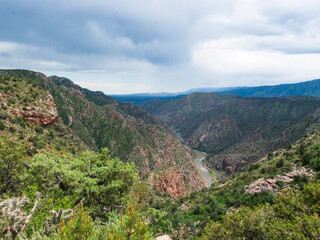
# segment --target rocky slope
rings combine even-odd
[[[116,101],[98,92],[93,92],[75,85],[68,79],[55,77],[47,78],[44,74],[27,71],[17,70],[13,71],[5,70],[1,70],[0,75],[6,75],[30,78],[38,83],[52,94],[55,103],[57,107],[58,113],[65,125],[69,126],[76,135],[92,149],[97,150],[107,146],[113,156],[117,156],[124,161],[134,162],[139,170],[139,174],[142,179],[148,179],[151,185],[161,191],[168,194],[174,198],[178,198],[203,187],[202,179],[198,170],[193,161],[193,154],[190,148],[183,144],[160,126],[154,118],[141,109],[131,104],[121,104]]]
[[[26,146],[27,153],[31,156],[36,153],[45,150],[52,151],[57,153],[82,151],[89,148],[73,133],[71,129],[64,125],[61,119],[58,115],[58,111],[53,98],[51,94],[43,89],[35,82],[30,79],[12,77],[8,75],[0,78],[0,114],[1,136],[10,139],[20,142]]]
[[[272,205],[278,197],[277,193],[285,190],[289,188],[298,189],[303,189],[307,184],[318,180],[320,176],[320,131],[312,131],[291,145],[284,149],[280,149],[265,156],[256,163],[251,164],[247,170],[233,174],[220,181],[214,182],[211,188],[202,191],[191,195],[163,207],[162,211],[170,211],[170,217],[175,221],[181,220],[191,223],[190,227],[197,229],[196,234],[201,232],[208,221],[220,221],[226,215],[234,213],[243,206],[258,207],[265,203]],[[314,202],[319,202],[317,197]],[[287,208],[291,211],[293,209]]]
[[[144,109],[156,116],[166,124],[177,130],[182,136],[187,144],[192,147],[210,154],[207,161],[207,165],[213,169],[222,170],[227,174],[239,171],[252,162],[256,161],[269,152],[288,145],[301,137],[309,126],[319,126],[319,117],[320,99],[311,97],[256,98],[246,98],[228,95],[221,95],[214,93],[193,93],[185,97],[167,102],[157,101],[144,105]]]

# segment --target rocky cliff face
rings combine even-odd
[[[52,124],[58,120],[58,112],[52,96],[48,95],[47,99],[39,99],[41,100],[35,102],[35,107],[26,107],[23,109],[17,109],[9,107],[8,106],[8,111],[14,116],[18,116],[24,118],[28,123],[37,125],[44,126]]]
[[[80,151],[89,149],[72,131],[71,129],[64,125],[61,119],[58,115],[58,111],[52,95],[47,91],[42,88],[35,82],[29,79],[25,78],[12,77],[8,75],[1,77],[1,70],[0,73],[0,121],[2,126],[1,130],[1,137],[12,139],[23,143],[28,154],[31,156],[42,151],[58,152],[72,152],[73,154]]]
[[[43,102],[37,104],[49,112],[41,112],[35,107],[34,111],[30,109],[19,110],[19,114],[23,114],[26,110],[26,119],[44,125],[56,120],[57,112],[53,110],[56,104],[58,114],[64,124],[70,127],[75,134],[93,150],[98,150],[104,147],[108,147],[113,156],[118,156],[122,161],[134,162],[138,170],[141,179],[148,179],[153,187],[175,198],[181,197],[188,193],[201,189],[203,185],[202,179],[200,173],[195,164],[191,149],[174,137],[157,123],[157,120],[140,108],[133,105],[123,105],[108,97],[104,98],[103,94],[90,91],[75,85],[69,80],[64,79],[60,80],[56,76],[52,80],[46,77],[42,74],[25,71],[10,71],[6,74],[14,74],[20,76],[26,76],[36,81],[53,95],[54,103],[50,97],[42,97]]]
[[[154,173],[154,172],[149,175],[149,181],[151,185],[160,191],[168,194],[174,198],[176,199],[180,197],[185,196],[186,192],[186,188],[185,183],[182,172],[178,167],[174,167],[160,172]]]
[[[23,117],[28,123],[42,126],[52,124],[58,120],[58,112],[52,95],[47,92],[41,92],[42,96],[38,97],[39,94],[36,89],[35,92],[30,94],[28,97],[22,96],[26,94],[25,92],[20,97],[19,93],[22,89],[18,88],[17,82],[14,87],[2,92],[0,92],[0,96],[2,109],[6,110],[13,116]],[[32,101],[32,104],[27,104],[30,105],[26,107],[27,101]],[[30,99],[30,96],[34,96],[34,100]]]
[[[113,104],[98,106],[86,99],[79,90],[71,89],[64,86],[59,86],[55,91],[60,91],[59,95],[55,92],[54,93],[60,114],[66,123],[68,123],[75,133],[95,150],[103,147],[107,147],[111,150],[111,154],[118,157],[124,161],[134,162],[139,170],[139,176],[143,179],[149,179],[151,186],[175,198],[181,197],[190,192],[198,190],[203,186],[202,180],[198,170],[194,164],[191,150],[186,146],[182,144],[158,125],[147,123],[142,119],[129,116],[125,113],[121,111]],[[68,99],[78,99],[72,102]],[[167,176],[165,181],[162,176]],[[72,118],[72,124],[69,123]]]

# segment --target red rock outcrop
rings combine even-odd
[[[176,167],[173,168],[168,170],[166,170],[159,172],[152,172],[149,176],[149,182],[151,186],[157,189],[162,192],[169,194],[172,198],[177,199],[181,197],[185,196],[186,192],[185,181],[184,181],[182,172]]]
[[[40,99],[36,101],[34,107],[26,107],[22,109],[9,107],[6,109],[14,116],[18,116],[24,118],[28,123],[32,124],[45,126],[53,123],[58,120],[58,114],[56,106],[53,97],[50,95],[48,95],[46,100]]]

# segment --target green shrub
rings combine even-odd
[[[132,185],[136,179],[136,172],[134,164],[121,162],[120,160],[111,158],[108,150],[103,149],[101,153],[89,152],[84,152],[79,155],[75,156],[67,154],[58,159],[54,153],[38,154],[33,158],[29,169],[23,177],[25,185],[35,185],[39,186],[39,191],[48,193],[57,191],[58,188],[63,191],[65,195],[74,196],[75,201],[79,201],[85,198],[84,203],[88,208],[89,212],[98,216],[104,217],[105,212],[100,211],[103,207],[112,210],[114,206],[123,206],[126,202]]]
[[[22,127],[25,128],[26,127],[26,123],[24,119],[18,116],[16,116],[12,121],[13,123],[18,124]]]
[[[43,141],[40,141],[36,143],[36,147],[39,149],[43,149],[46,145],[47,144]]]
[[[312,155],[310,152],[307,152],[303,154],[301,158],[303,166],[304,165],[308,165],[309,164],[311,159],[312,159],[313,156]]]
[[[268,160],[270,160],[274,157],[274,153],[273,152],[269,152],[268,154],[268,158],[267,156]]]
[[[296,184],[303,184],[308,183],[309,179],[310,178],[306,175],[305,174],[301,175],[295,175],[293,179],[293,183]]]
[[[16,142],[9,140],[0,140],[0,197],[2,193],[13,192],[17,192],[19,188],[21,174],[23,174],[26,169],[23,165],[23,161],[27,161],[27,155],[25,150],[25,146],[20,145]]]
[[[4,119],[8,118],[8,114],[6,112],[2,111],[0,113],[0,119]]]
[[[43,132],[43,127],[42,127],[38,125],[35,126],[35,131],[40,134],[44,133]]]
[[[260,166],[260,164],[256,163],[252,163],[254,164],[251,164],[249,168],[249,172],[250,172],[259,168]]]
[[[283,167],[284,163],[284,162],[283,158],[281,158],[277,161],[276,166],[278,168],[279,168]]]
[[[16,104],[16,100],[14,98],[10,98],[8,101],[8,104],[12,105]]]
[[[63,130],[63,126],[59,124],[56,124],[53,128],[54,130],[58,132],[62,132]]]
[[[84,211],[83,204],[81,203],[76,211],[74,211],[68,223],[65,223],[65,221],[62,221],[60,228],[58,232],[59,239],[64,240],[85,240],[89,238],[92,234],[94,231],[93,221],[88,212]]]
[[[126,212],[124,215],[121,211],[120,216],[120,221],[117,221],[114,223],[109,224],[107,228],[107,239],[115,239],[142,240],[148,240],[152,239],[149,230],[149,225],[146,219],[144,218],[139,217],[137,212],[136,210],[136,206],[131,204],[126,208]]]
[[[0,122],[0,131],[3,131],[5,129],[5,125],[1,120]]]
[[[59,151],[61,151],[62,147],[58,142],[55,146],[55,149]]]
[[[30,136],[28,139],[28,141],[34,143],[32,144],[37,144],[35,143],[39,141],[39,140],[38,136]]]
[[[280,188],[284,187],[285,185],[285,183],[283,181],[279,180],[277,180],[276,183]]]
[[[207,240],[216,239],[319,239],[320,233],[320,218],[318,214],[320,210],[319,198],[320,196],[320,183],[305,184],[303,191],[299,191],[287,190],[280,194],[273,205],[265,204],[253,208],[243,207],[229,215],[225,215],[221,222],[213,222],[208,223],[199,239]]]

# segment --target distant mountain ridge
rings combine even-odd
[[[195,92],[214,92],[229,91],[234,90],[239,88],[241,87],[227,87],[225,88],[195,88],[182,92],[170,93],[166,92],[154,93],[143,93],[116,95],[108,95],[111,97],[120,101],[121,102],[130,102],[140,106],[144,104],[153,100],[156,100],[169,101],[173,99],[177,99],[192,93]]]
[[[320,79],[317,79],[309,81],[304,82],[289,84],[285,84],[270,86],[251,87],[247,88],[243,88],[225,91],[220,92],[220,94],[227,95],[231,95],[229,94],[245,97],[273,97],[296,96],[309,96],[320,97]]]
[[[317,79],[309,81],[289,84],[284,84],[268,86],[246,87],[236,87],[214,88],[195,88],[188,90],[184,92],[170,93],[162,92],[164,93],[141,93],[135,94],[113,95],[109,95],[122,102],[131,102],[137,105],[142,105],[154,100],[170,101],[171,100],[180,98],[192,93],[197,92],[213,92],[218,93],[224,95],[235,95],[245,97],[274,97],[297,96],[299,95],[304,96],[309,96],[320,97],[320,79]]]

